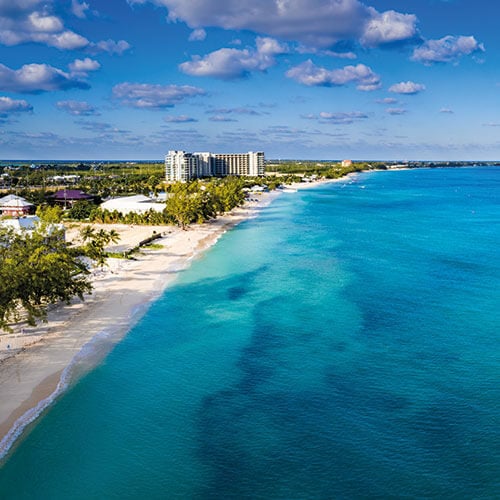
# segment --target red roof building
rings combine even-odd
[[[0,212],[2,216],[18,217],[34,213],[35,206],[23,198],[15,195],[8,195],[0,199]]]

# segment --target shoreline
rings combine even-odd
[[[139,226],[135,227],[119,225],[126,234],[126,227],[135,232],[135,240],[143,240],[143,233],[161,232],[162,236],[154,242],[163,245],[162,249],[142,250],[135,260],[108,259],[109,267],[94,272],[92,294],[87,295],[84,302],[75,298],[69,306],[63,304],[49,308],[47,323],[41,323],[35,327],[21,328],[21,324],[16,325],[14,334],[0,334],[0,382],[0,461],[5,458],[25,429],[34,421],[73,383],[103,360],[117,342],[123,338],[146,312],[149,307],[176,279],[180,272],[188,268],[192,261],[216,243],[223,234],[243,221],[256,217],[261,209],[269,205],[280,193],[275,191],[259,195],[259,202],[249,202],[214,220],[185,230],[172,226]]]
[[[142,226],[110,225],[137,241],[144,239],[144,233],[160,232],[163,236],[153,242],[164,246],[160,249],[142,250],[135,260],[108,259],[109,266],[104,270],[94,270],[93,291],[83,302],[76,298],[69,306],[59,305],[49,308],[48,321],[26,331],[18,324],[14,334],[0,336],[0,455],[0,465],[27,428],[69,387],[105,359],[107,355],[144,315],[153,302],[157,299],[174,283],[180,272],[188,268],[193,260],[215,244],[222,235],[242,222],[256,217],[259,212],[285,191],[278,190],[260,194],[258,202],[248,202],[226,214],[200,225],[192,225],[187,231],[173,226]],[[340,179],[315,181],[287,186],[295,191],[317,187],[325,184],[347,180],[348,176]],[[6,342],[12,343],[12,351],[5,351]]]

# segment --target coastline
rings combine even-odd
[[[144,233],[151,235],[154,231],[163,235],[155,241],[164,248],[142,251],[134,260],[108,259],[109,266],[103,270],[94,270],[93,291],[83,302],[76,298],[69,306],[61,305],[49,309],[48,321],[26,331],[18,325],[16,333],[8,336],[0,335],[0,450],[0,461],[4,458],[27,427],[34,421],[75,381],[102,361],[115,344],[121,340],[145,313],[150,305],[174,282],[179,272],[189,267],[191,261],[216,243],[222,234],[244,221],[257,216],[259,211],[270,204],[274,199],[285,191],[279,190],[260,194],[257,202],[248,202],[228,213],[204,224],[191,226],[187,231],[171,226],[136,226],[114,225],[109,227],[121,229],[129,241],[120,241],[118,247],[133,240],[137,242],[144,238]],[[332,182],[346,181],[345,177],[340,179],[298,183],[290,186],[294,191],[312,188]],[[3,343],[10,342],[13,352],[6,352]]]
[[[12,345],[12,353],[3,351],[4,358],[0,360],[0,459],[4,458],[15,442],[29,425],[75,380],[98,364],[118,341],[122,338],[145,313],[149,305],[163,293],[175,280],[179,272],[189,267],[191,261],[216,243],[222,234],[245,220],[255,217],[261,209],[270,204],[280,192],[271,192],[260,195],[258,202],[249,202],[214,220],[200,225],[194,225],[185,231],[172,226],[143,226],[136,228],[136,239],[141,239],[140,230],[163,234],[155,242],[164,248],[142,251],[134,260],[108,259],[109,267],[96,271],[93,281],[93,293],[85,297],[84,303],[75,298],[69,306],[59,305],[49,310],[48,321],[26,331],[17,328],[17,332],[8,336],[0,335],[4,344]]]

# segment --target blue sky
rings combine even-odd
[[[161,159],[169,148],[192,151],[237,152],[264,150],[268,158],[352,159],[500,159],[500,39],[497,26],[500,5],[490,0],[251,0],[0,0],[0,158],[10,159]]]

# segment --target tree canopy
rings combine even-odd
[[[103,266],[105,259],[105,245],[118,239],[117,232],[90,229],[86,234],[84,246],[72,246],[65,242],[62,230],[43,224],[34,231],[16,232],[10,229],[0,228],[0,329],[9,329],[9,324],[26,316],[29,325],[35,325],[37,320],[45,320],[47,313],[47,305],[60,302],[69,303],[72,298],[76,296],[83,300],[85,294],[91,292],[92,288],[88,269],[82,257],[87,256]]]

